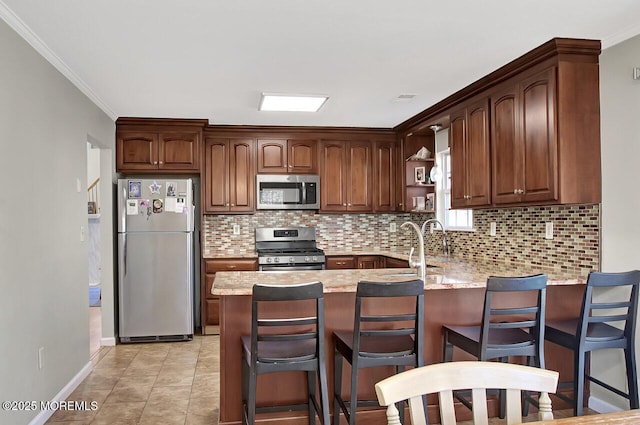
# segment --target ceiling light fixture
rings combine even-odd
[[[261,111],[274,111],[297,112],[317,112],[328,99],[328,96],[324,95],[304,95],[284,94],[262,93],[262,96],[259,109]]]

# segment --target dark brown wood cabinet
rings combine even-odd
[[[116,171],[123,173],[174,173],[194,174],[200,172],[200,152],[202,141],[202,132],[207,120],[171,119],[135,118],[119,118],[116,122]]]
[[[365,140],[358,141],[322,141],[321,146],[321,212],[373,212],[373,200],[372,189],[373,185],[372,146],[370,142]]]
[[[201,132],[197,131],[188,132],[174,131],[155,132],[119,131],[116,142],[117,171],[122,172],[132,171],[137,172],[143,171],[168,172],[199,172]]]
[[[318,170],[317,148],[318,144],[317,140],[289,139],[259,139],[257,143],[258,155],[258,173],[267,173],[282,174],[286,173],[301,174],[316,174]]]
[[[449,142],[451,159],[451,208],[463,208],[487,206],[491,204],[490,143],[489,132],[490,128],[489,113],[489,100],[484,97],[479,100],[469,102],[459,109],[453,112],[450,116]]]
[[[374,212],[392,212],[396,211],[396,165],[397,158],[395,141],[376,141],[374,145],[374,160],[373,169],[374,175],[373,194],[374,198],[373,205]]]
[[[246,213],[255,211],[255,139],[234,139],[205,136],[205,178],[203,184],[203,213]]]
[[[326,269],[367,269],[390,268],[408,268],[408,260],[400,260],[392,257],[388,257],[381,255],[348,255],[344,256],[326,256]]]
[[[355,256],[326,256],[326,269],[332,270],[333,269],[355,269],[357,264]]]
[[[588,204],[601,202],[600,130],[599,95],[599,72],[598,57],[601,51],[600,41],[594,40],[554,38],[450,96],[395,128],[401,136],[419,132],[433,122],[449,123],[453,174],[452,179],[452,203],[454,207],[475,208],[535,205]],[[484,140],[487,110],[484,104],[473,107],[474,99],[489,98],[489,109],[490,191],[485,190],[487,165],[475,158],[481,157],[483,143],[468,144],[473,140]],[[468,148],[479,150],[477,155],[464,155],[465,139]],[[468,177],[456,170],[468,170]],[[485,202],[486,194],[490,194],[490,203]],[[467,164],[469,157],[475,164]],[[409,199],[405,193],[405,202]]]
[[[360,254],[357,258],[357,269],[374,269],[381,268],[384,262],[383,257],[376,255],[366,255],[360,256]]]
[[[391,257],[384,257],[385,261],[384,267],[387,268],[409,268],[409,265],[408,260],[403,260]]]
[[[517,84],[507,83],[496,89],[491,102],[492,117],[493,169],[493,203],[500,204],[558,201],[558,178],[557,145],[555,124],[556,84],[556,67],[551,67],[521,80]]]
[[[220,298],[211,294],[214,283],[216,272],[227,271],[254,271],[258,269],[258,261],[254,258],[244,258],[240,259],[204,259],[202,268],[203,272],[201,287],[201,321],[203,334],[219,334],[219,320]]]

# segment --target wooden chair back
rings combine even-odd
[[[379,382],[375,386],[379,404],[387,407],[387,415],[388,425],[402,425],[399,418],[399,413],[394,403],[408,399],[412,425],[426,425],[427,421],[423,403],[423,396],[427,394],[438,393],[439,397],[441,425],[456,425],[453,391],[472,389],[473,425],[488,425],[488,417],[486,389],[506,389],[506,425],[522,424],[521,405],[521,390],[540,392],[538,420],[553,419],[549,394],[556,391],[559,373],[533,367],[506,363],[477,361],[465,361],[434,364],[412,369],[393,376]]]

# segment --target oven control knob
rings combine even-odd
[[[317,262],[317,256],[313,256],[312,258],[314,262]]]
[[[270,257],[269,256],[266,260],[267,263],[271,263],[272,262],[272,258]]]
[[[289,262],[292,263],[295,261],[294,257],[289,257]]]
[[[275,257],[274,262],[279,263],[280,260],[279,257]]]
[[[305,258],[305,262],[309,262],[310,260],[310,259],[307,255]]]

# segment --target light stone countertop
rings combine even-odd
[[[317,281],[324,283],[324,293],[355,292],[358,280],[379,281],[403,281],[417,278],[415,274],[411,275],[405,274],[415,271],[411,269],[392,268],[394,269],[358,269],[336,270],[295,271],[243,272],[217,272],[211,294],[220,296],[229,295],[250,295],[254,284],[280,284],[284,285]],[[427,268],[426,290],[447,289],[485,288],[488,276],[526,276],[541,273],[548,274],[548,285],[568,285],[585,284],[587,276],[555,269],[508,264],[497,262],[468,261],[452,257],[427,255],[427,265],[436,266]],[[349,255],[391,255],[386,251],[350,251]],[[395,253],[393,257],[407,259],[407,254]],[[332,253],[327,255],[340,255]]]

